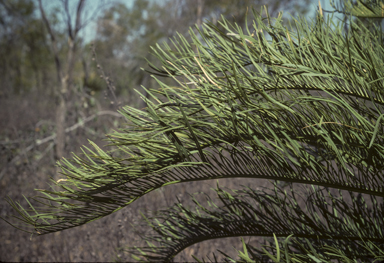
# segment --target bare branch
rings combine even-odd
[[[56,134],[52,134],[52,135],[40,140],[39,139],[37,140],[26,148],[20,153],[16,156],[6,165],[5,166],[0,173],[0,182],[1,180],[8,169],[8,168],[21,158],[21,156],[25,155],[26,153],[30,151],[37,146],[44,144],[55,139],[57,135]],[[117,113],[113,111],[100,111],[82,120],[72,126],[65,129],[65,133],[68,133],[73,131],[81,127],[86,123],[92,120],[98,116],[105,115],[109,115],[117,117],[123,117],[122,115]],[[51,142],[54,144],[57,142]]]
[[[93,61],[94,59],[97,65],[97,68],[102,77],[106,83],[108,88],[112,95],[114,100],[114,102],[111,101],[111,104],[115,103],[116,107],[117,106],[121,103],[119,103],[115,94],[115,90],[116,90],[115,86],[113,84],[112,80],[107,76],[106,75],[102,67],[98,62],[95,49],[94,43],[92,43],[91,48],[93,55]]]
[[[97,8],[95,8],[95,9],[90,16],[86,16],[85,15],[84,20],[80,28],[82,28],[84,27],[92,21],[97,19],[97,13],[104,9],[108,6],[113,4],[115,2],[113,1],[106,3],[103,2],[99,4]]]
[[[81,14],[84,7],[85,1],[86,0],[80,0],[77,7],[76,18],[75,28],[74,32],[74,36],[75,38],[77,34],[82,27],[81,20]]]
[[[71,17],[70,14],[68,4],[69,1],[67,0],[65,0],[63,3],[65,9],[65,13],[67,17],[66,19],[67,21],[67,26],[68,34],[71,40],[75,39],[74,38],[72,31]]]
[[[47,29],[51,39],[51,44],[52,50],[54,54],[54,58],[57,70],[58,78],[59,82],[61,81],[62,77],[62,73],[61,64],[59,58],[57,44],[55,36],[49,23],[44,10],[42,6],[41,0],[38,0],[40,12],[44,23]]]

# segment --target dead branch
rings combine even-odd
[[[37,140],[26,148],[20,153],[16,156],[4,167],[0,173],[0,182],[1,180],[8,169],[8,168],[21,158],[21,157],[34,148],[38,146],[53,140],[56,138],[56,133],[45,138]],[[123,117],[123,116],[115,112],[111,111],[100,111],[82,120],[72,126],[65,129],[65,133],[68,133],[73,131],[79,128],[85,126],[83,125],[89,122],[98,116],[105,115],[111,115],[117,117]],[[53,146],[56,142],[52,142]],[[50,148],[51,145],[47,147]]]
[[[97,65],[97,68],[100,74],[100,77],[104,80],[107,85],[108,90],[109,90],[113,97],[114,101],[113,103],[111,100],[112,105],[114,102],[117,107],[118,106],[119,106],[120,103],[119,103],[115,94],[116,87],[113,84],[112,80],[107,76],[106,75],[102,67],[98,62],[96,52],[94,43],[92,43],[91,48],[92,54],[93,52],[93,56],[92,60],[96,60],[95,61]]]

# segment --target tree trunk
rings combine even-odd
[[[203,8],[204,0],[197,0],[197,18],[196,25],[200,27],[202,22],[202,18]]]
[[[56,121],[55,119],[56,125],[56,158],[57,160],[61,159],[64,155],[65,141],[65,120],[67,107],[65,99],[61,95],[59,99],[59,104],[56,110]]]

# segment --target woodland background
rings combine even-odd
[[[3,200],[7,195],[25,205],[24,196],[33,196],[33,189],[47,188],[49,178],[56,178],[58,171],[55,167],[55,162],[62,157],[70,157],[71,152],[80,152],[80,145],[87,145],[87,139],[103,146],[105,134],[124,126],[124,121],[117,112],[120,106],[129,105],[142,109],[146,106],[135,89],[147,96],[141,86],[154,90],[158,84],[142,68],[149,68],[146,59],[156,64],[150,54],[150,46],[163,42],[170,43],[170,39],[178,32],[188,38],[188,29],[196,23],[199,27],[206,19],[218,24],[221,14],[241,25],[245,24],[245,14],[250,7],[258,10],[266,3],[272,16],[276,16],[279,11],[284,11],[287,20],[292,16],[305,15],[310,19],[314,14],[316,3],[307,1],[211,0],[168,0],[161,1],[139,0],[132,1],[72,0],[41,1],[29,0],[0,0],[0,216],[12,214],[12,208]],[[126,259],[123,248],[140,244],[139,237],[149,229],[142,224],[140,212],[148,216],[152,210],[171,205],[176,196],[182,199],[185,195],[201,191],[207,192],[217,181],[203,183],[196,183],[168,186],[166,192],[161,189],[145,196],[129,207],[107,217],[77,228],[39,237],[32,237],[0,221],[0,261],[117,261]],[[185,250],[176,260],[192,260],[190,254],[207,255],[212,247],[219,248],[231,254],[232,244],[228,238],[196,245]],[[265,180],[238,180],[220,180],[220,185],[232,188],[242,185],[266,186],[269,182]]]

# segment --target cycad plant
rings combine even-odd
[[[143,237],[149,246],[130,249],[134,259],[153,261],[172,261],[177,254],[188,246],[210,239],[229,237],[258,236],[270,239],[270,246],[254,247],[242,241],[243,248],[234,259],[219,251],[228,261],[285,262],[376,262],[384,259],[384,172],[384,135],[383,131],[384,93],[383,81],[384,55],[382,30],[380,26],[365,27],[357,17],[383,17],[384,8],[382,1],[359,1],[355,4],[344,3],[343,12],[350,18],[347,31],[342,23],[336,24],[320,10],[313,21],[292,18],[290,26],[284,26],[281,13],[277,18],[270,18],[266,6],[259,12],[253,11],[254,22],[244,29],[223,19],[219,27],[207,22],[196,36],[191,29],[192,43],[179,36],[173,40],[173,46],[158,45],[152,50],[162,64],[162,68],[152,67],[152,72],[159,85],[159,89],[148,91],[147,109],[141,110],[126,106],[119,111],[127,120],[127,127],[108,135],[110,150],[103,150],[90,141],[93,149],[84,147],[82,154],[60,162],[63,178],[55,182],[51,190],[39,190],[43,195],[35,199],[41,207],[31,205],[29,210],[9,199],[27,230],[41,235],[78,226],[108,215],[127,206],[149,192],[167,185],[202,180],[239,177],[269,179],[275,182],[273,189],[225,189],[217,185],[217,200],[208,199],[207,205],[195,200],[196,208],[188,208],[180,202],[155,214],[154,218],[145,218],[156,235]],[[161,81],[159,76],[173,78],[178,85],[168,85]],[[204,260],[200,255],[195,255],[195,260]]]

